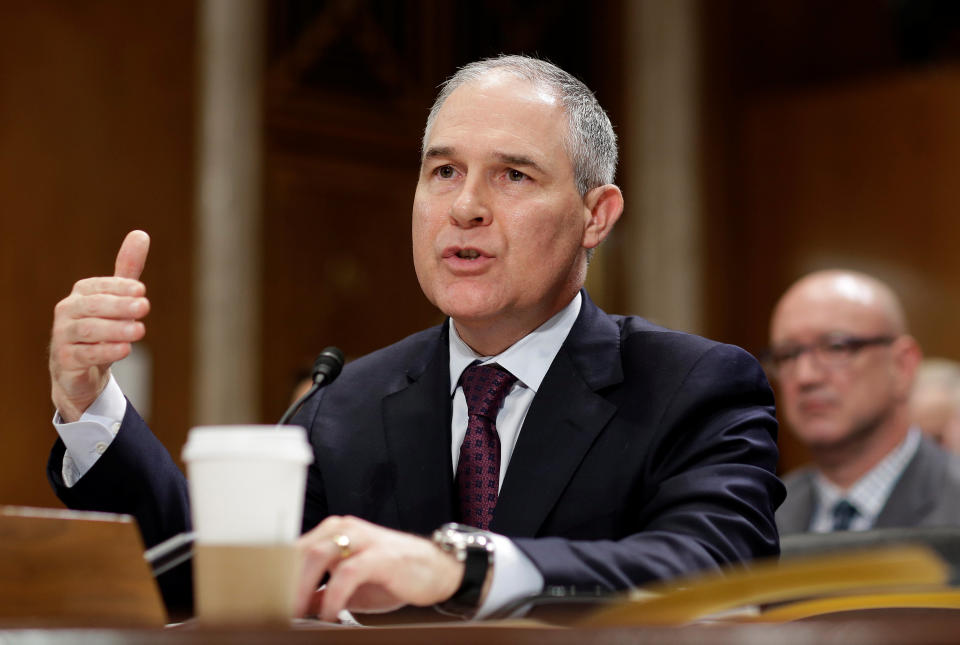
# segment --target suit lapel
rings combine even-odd
[[[595,439],[616,412],[616,406],[597,394],[596,390],[622,381],[618,326],[582,293],[583,302],[578,319],[549,369],[523,423],[501,490],[490,530],[515,537],[534,537]]]
[[[946,455],[925,439],[921,439],[916,452],[895,485],[875,523],[875,528],[919,525],[933,508],[942,491],[939,486],[943,480],[947,464]]]
[[[449,392],[449,353],[446,323],[437,341],[436,350],[427,356],[407,373],[408,386],[384,398],[382,406],[386,441],[391,461],[396,467],[398,512],[401,529],[426,534],[452,518],[453,480],[450,451],[451,439],[450,431],[451,399]]]
[[[807,470],[802,473],[799,480],[790,486],[787,499],[777,513],[778,530],[783,535],[809,532],[816,506],[814,491],[812,471]]]

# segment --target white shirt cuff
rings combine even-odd
[[[489,534],[494,542],[494,565],[492,582],[485,600],[475,615],[475,619],[481,619],[489,616],[501,608],[524,597],[539,593],[543,588],[544,582],[542,574],[524,553],[507,537],[496,534]]]
[[[66,446],[62,469],[62,475],[65,486],[72,487],[92,467],[116,437],[126,411],[127,401],[112,374],[107,385],[98,397],[76,422],[64,423],[58,411],[54,414],[53,425]]]

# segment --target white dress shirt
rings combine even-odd
[[[453,321],[449,320],[450,383],[452,396],[451,443],[452,468],[455,473],[468,422],[466,400],[459,383],[462,372],[474,361],[499,365],[517,377],[497,417],[496,424],[501,443],[500,486],[503,481],[523,422],[535,395],[555,357],[577,318],[583,300],[578,292],[567,306],[535,330],[497,356],[487,357],[478,355],[464,343],[457,332]],[[108,386],[77,422],[63,423],[58,411],[53,418],[54,425],[66,447],[62,470],[64,484],[70,488],[91,468],[116,435],[126,410],[126,398],[111,374]],[[495,543],[495,564],[489,592],[476,617],[486,617],[509,603],[542,590],[543,576],[530,560],[505,536],[490,534]]]
[[[881,461],[846,490],[841,489],[828,480],[819,471],[814,477],[814,487],[817,504],[811,524],[810,530],[819,534],[833,531],[833,510],[836,503],[842,499],[849,501],[857,510],[857,514],[852,518],[849,530],[858,531],[868,530],[872,528],[897,482],[918,449],[921,437],[918,428],[911,428],[903,441]]]
[[[450,382],[452,395],[451,446],[452,468],[456,472],[460,450],[468,426],[468,414],[466,400],[460,382],[461,373],[472,363],[479,360],[481,364],[497,364],[518,378],[507,395],[496,419],[496,425],[501,445],[501,463],[498,486],[502,485],[523,422],[535,395],[555,357],[577,318],[582,303],[579,292],[568,305],[538,328],[498,355],[490,357],[480,356],[467,346],[459,336],[451,318],[449,325]],[[529,559],[507,537],[491,534],[495,544],[495,561],[494,574],[488,594],[476,617],[482,618],[511,602],[543,590],[543,576]]]
[[[71,487],[91,468],[117,435],[126,410],[127,401],[118,384],[111,374],[110,379],[105,389],[89,408],[84,412],[78,422],[64,423],[58,411],[54,414],[53,423],[66,448],[62,466],[62,476],[65,486]]]

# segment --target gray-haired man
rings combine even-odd
[[[583,289],[589,253],[607,237],[624,209],[621,192],[613,183],[617,143],[608,119],[586,86],[550,63],[511,55],[468,65],[446,84],[429,116],[412,216],[413,251],[417,275],[426,297],[450,319],[352,363],[294,419],[308,428],[315,452],[307,489],[302,543],[306,556],[298,611],[333,619],[342,608],[363,612],[439,603],[479,617],[550,584],[611,591],[779,552],[773,514],[784,493],[774,473],[777,457],[772,395],[758,363],[739,349],[657,327],[639,318],[610,316],[594,306]],[[54,400],[66,422],[115,393],[107,369],[144,332],[138,320],[147,308],[138,276],[147,252],[143,233],[130,235],[118,258],[124,277],[85,280],[57,309],[51,353]],[[62,482],[63,444],[57,443],[50,473],[63,500],[80,507],[106,507],[104,481],[124,481],[145,494],[132,503],[149,543],[184,529],[188,519],[183,479],[131,406],[122,407],[122,426],[112,444],[93,465]],[[455,519],[475,526],[448,526],[432,539],[423,536]]]

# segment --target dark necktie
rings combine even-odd
[[[460,503],[460,518],[463,523],[482,529],[488,529],[497,502],[500,465],[500,441],[496,426],[496,417],[512,384],[517,380],[515,376],[498,367],[486,365],[474,365],[465,370],[461,382],[468,409],[468,426],[460,452],[457,470],[457,481]]]
[[[833,520],[833,531],[844,531],[849,530],[852,521],[858,514],[858,510],[852,503],[845,499],[840,499],[834,506],[832,510]]]

